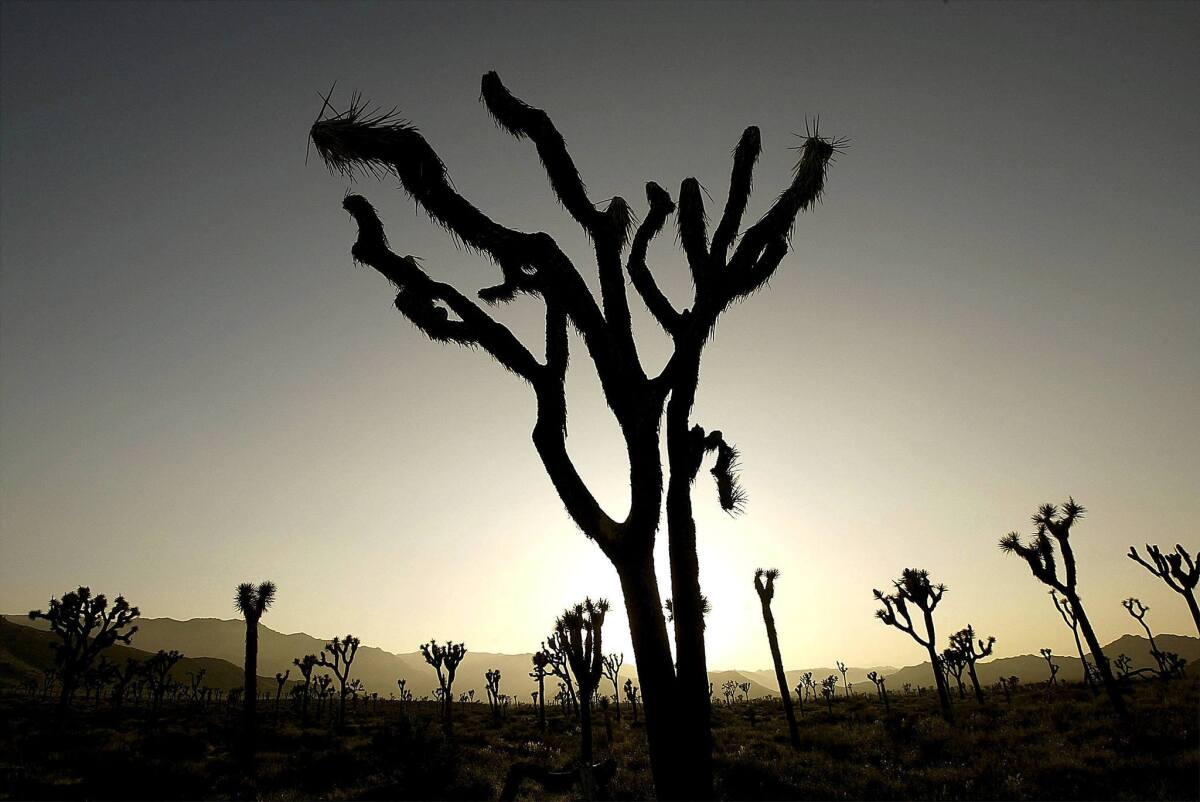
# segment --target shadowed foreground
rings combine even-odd
[[[837,698],[831,711],[809,709],[799,720],[799,752],[790,749],[786,723],[776,700],[713,706],[717,792],[725,799],[1193,799],[1200,797],[1200,692],[1195,677],[1180,681],[1139,685],[1130,700],[1133,730],[1121,731],[1108,714],[1107,703],[1078,686],[1048,692],[1044,685],[1017,688],[1010,703],[956,704],[956,725],[947,724],[939,715],[937,695],[893,696],[886,720],[877,698]],[[60,735],[47,704],[6,694],[0,700],[0,715],[9,725],[0,732],[0,798],[347,799],[398,798],[497,799],[513,762],[566,769],[578,751],[578,730],[556,709],[547,711],[548,731],[543,739],[534,708],[526,704],[496,722],[485,704],[457,704],[454,741],[444,739],[434,703],[411,703],[408,716],[396,701],[353,705],[341,734],[324,722],[302,729],[286,708],[277,718],[262,704],[256,772],[245,771],[232,750],[239,722],[225,710],[166,709],[153,727],[148,710],[74,710]],[[643,732],[626,718],[620,725],[612,720],[614,743],[609,747],[602,717],[595,725],[596,760],[615,759],[616,770],[606,795],[618,799],[644,799],[652,793]],[[519,798],[578,798],[578,790],[554,795],[527,781],[519,788]]]

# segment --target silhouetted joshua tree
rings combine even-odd
[[[1197,630],[1200,635],[1200,606],[1197,601],[1195,591],[1200,579],[1200,566],[1182,546],[1177,544],[1173,553],[1163,554],[1157,545],[1146,544],[1145,548],[1153,564],[1149,563],[1140,556],[1132,545],[1127,556],[1160,578],[1173,590],[1183,596],[1187,603]]]
[[[868,679],[873,682],[876,688],[880,699],[885,705],[885,714],[890,715],[890,703],[885,685],[886,681],[886,677],[879,675],[877,671],[872,671],[867,674]]]
[[[262,616],[274,602],[277,589],[272,581],[264,581],[256,587],[250,583],[242,583],[237,588],[234,601],[236,610],[244,617],[246,625],[246,637],[244,667],[244,678],[243,715],[246,738],[252,737],[255,723],[257,688],[258,625]]]
[[[563,681],[567,703],[572,712],[577,714],[578,704],[574,681],[569,668],[567,655],[569,648],[564,635],[554,629],[542,644],[541,652],[546,655],[549,674]]]
[[[761,219],[737,237],[750,192],[752,171],[761,147],[758,128],[747,128],[734,152],[730,190],[721,219],[709,238],[700,183],[692,177],[682,183],[677,217],[680,239],[695,286],[690,308],[679,311],[659,288],[646,260],[648,247],[677,206],[658,184],[647,184],[648,212],[630,239],[634,215],[619,196],[600,209],[592,202],[561,135],[546,113],[512,96],[494,72],[482,80],[482,100],[503,130],[534,143],[558,200],[585,231],[595,250],[601,297],[595,297],[580,271],[548,233],[523,233],[496,223],[456,192],[440,159],[416,129],[390,114],[374,112],[356,97],[345,112],[316,121],[310,131],[313,145],[330,168],[345,175],[394,173],[405,191],[437,222],[499,266],[502,282],[478,293],[485,304],[505,303],[525,294],[542,298],[546,307],[546,355],[543,363],[508,328],[463,293],[430,277],[414,259],[391,252],[379,216],[363,196],[349,195],[342,204],[359,225],[354,258],[373,267],[397,287],[396,308],[431,339],[480,348],[533,387],[538,411],[532,439],[545,469],[574,522],[610,558],[621,580],[638,670],[645,691],[648,748],[657,796],[664,799],[712,796],[711,743],[696,532],[690,490],[706,454],[714,453],[718,498],[726,511],[737,511],[746,499],[735,477],[737,454],[720,433],[690,425],[702,354],[724,309],[762,288],[785,257],[798,212],[810,208],[822,194],[827,165],[842,143],[811,134],[803,139],[793,180]],[[615,520],[604,510],[576,469],[566,446],[566,374],[569,327],[578,331],[622,433],[630,465],[631,506],[625,520]],[[628,282],[673,341],[673,353],[658,374],[643,367],[632,330]],[[654,565],[654,541],[665,489],[676,651],[672,657]],[[669,472],[665,478],[661,458],[663,408]]]
[[[1123,601],[1122,604],[1130,615],[1139,623],[1146,633],[1151,647],[1151,654],[1157,664],[1159,676],[1163,679],[1167,679],[1179,671],[1181,667],[1178,655],[1172,652],[1165,652],[1158,648],[1151,630],[1145,620],[1146,614],[1149,610],[1139,599],[1131,597]]]
[[[613,698],[615,707],[616,717],[618,724],[621,720],[620,691],[619,676],[621,667],[624,661],[624,657],[623,653],[618,654],[614,653],[604,657],[603,662],[603,668],[605,676],[612,682],[614,689],[614,694]],[[711,682],[709,696],[711,697]]]
[[[933,612],[941,600],[946,590],[945,584],[931,585],[927,571],[905,568],[900,579],[894,582],[895,592],[886,595],[877,589],[873,591],[876,599],[884,604],[884,608],[876,611],[876,616],[884,623],[907,633],[919,644],[925,647],[930,659],[943,714],[948,719],[952,717],[951,703],[946,681],[940,666],[940,657],[937,651]],[[923,618],[926,635],[923,639],[915,630],[909,609],[909,605],[916,606]]]
[[[1052,589],[1050,595],[1056,610],[1064,622],[1072,631],[1081,663],[1084,681],[1087,687],[1096,693],[1096,681],[1093,667],[1086,657],[1079,634],[1079,622],[1070,601],[1066,599],[1059,599],[1056,590]]]
[[[131,658],[127,658],[124,667],[117,670],[114,680],[112,695],[113,706],[117,708],[121,707],[133,683],[144,674],[142,662]]]
[[[638,686],[634,685],[632,679],[626,679],[623,687],[625,695],[631,706],[632,714],[632,721],[635,726],[638,722],[638,707],[640,699],[640,690]]]
[[[344,724],[346,700],[351,691],[348,683],[352,664],[360,644],[360,639],[348,633],[344,638],[334,637],[331,641],[326,643],[319,656],[317,665],[331,670],[339,685],[339,703],[337,719],[339,726]]]
[[[783,708],[787,723],[790,743],[793,748],[799,748],[799,734],[792,702],[782,661],[774,617],[770,607],[775,591],[775,582],[780,572],[774,568],[765,570],[759,567],[754,574],[754,586],[759,599],[777,682],[781,695]]]
[[[832,715],[832,701],[836,695],[837,683],[837,675],[830,675],[821,682],[821,693],[827,703],[828,712]]]
[[[950,639],[951,647],[961,655],[966,664],[968,674],[971,680],[977,702],[983,705],[984,697],[977,675],[975,665],[977,661],[992,654],[996,640],[994,636],[989,636],[986,641],[982,638],[977,638],[973,627],[970,623],[967,627],[951,635]]]
[[[438,644],[436,640],[431,639],[429,643],[420,645],[420,650],[426,662],[435,669],[438,678],[441,694],[441,707],[443,723],[447,733],[452,732],[453,724],[453,702],[452,687],[457,669],[467,651],[466,644],[449,641],[443,646]]]
[[[835,661],[838,671],[842,674],[842,678],[846,697],[848,698],[853,695],[847,678],[847,669],[846,665],[840,661]]]
[[[145,677],[150,687],[152,698],[152,709],[156,713],[161,709],[163,698],[170,682],[170,671],[184,656],[177,650],[159,650],[156,654],[147,659],[143,664]]]
[[[1117,678],[1124,680],[1128,679],[1132,665],[1132,660],[1126,654],[1122,653],[1112,662],[1117,670]],[[1049,650],[1043,650],[1044,653]]]
[[[500,698],[499,688],[501,677],[501,672],[497,669],[493,669],[485,672],[486,690],[490,710],[494,718],[498,719],[500,712]]]
[[[951,676],[955,679],[960,698],[965,698],[965,691],[962,678],[967,666],[965,656],[953,646],[942,651],[941,660],[943,670],[948,681]]]
[[[1035,577],[1066,597],[1091,652],[1103,685],[1117,715],[1124,721],[1129,720],[1122,695],[1078,595],[1076,564],[1069,538],[1072,527],[1087,511],[1072,498],[1060,507],[1053,504],[1043,504],[1031,519],[1036,527],[1034,539],[1030,544],[1022,543],[1020,535],[1013,531],[1000,540],[1000,549],[1007,553],[1015,553],[1026,561]],[[1055,555],[1055,540],[1061,552],[1065,571],[1065,578],[1058,577]]]
[[[81,586],[75,590],[64,593],[61,599],[51,598],[46,611],[32,610],[27,615],[32,620],[45,620],[59,641],[53,645],[57,676],[60,683],[59,710],[65,711],[88,670],[103,651],[117,643],[128,645],[138,628],[131,623],[140,615],[138,608],[130,606],[123,596],[118,596],[110,607],[105,594],[92,595],[89,587]]]
[[[290,668],[281,673],[277,672],[275,675],[277,686],[275,697],[274,716],[278,718],[279,701],[284,687],[290,675]]]
[[[546,725],[545,714],[545,692],[544,681],[548,673],[546,669],[549,664],[549,659],[544,650],[540,650],[532,656],[533,671],[528,675],[538,681],[538,690],[536,694],[536,701],[538,705],[538,712],[539,726],[544,729]]]
[[[318,657],[312,653],[300,658],[294,658],[293,663],[299,670],[304,680],[301,703],[302,709],[301,718],[303,726],[307,726],[309,701],[311,693],[313,670],[318,664]]]
[[[566,610],[556,621],[555,630],[559,642],[564,644],[570,671],[578,688],[579,716],[581,728],[581,770],[586,774],[590,774],[593,756],[593,745],[591,715],[592,699],[603,675],[602,627],[609,606],[606,600],[600,598],[594,603],[587,597],[584,602]]]
[[[1046,660],[1050,674],[1048,683],[1051,687],[1057,685],[1056,675],[1060,669],[1059,665],[1053,662],[1052,650],[1049,648],[1041,648],[1039,654]]]

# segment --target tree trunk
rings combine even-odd
[[[793,748],[799,748],[799,736],[793,706],[781,657],[774,618],[768,602],[762,601],[761,606],[774,666],[777,681],[780,692],[789,732],[789,739]]]
[[[257,697],[257,621],[252,621],[247,617],[246,624],[246,638],[244,668],[244,694],[243,711],[244,723],[248,732],[254,728]]]
[[[1187,588],[1184,594],[1186,600],[1199,636],[1200,634],[1200,605],[1198,605],[1193,588]]]
[[[975,663],[972,661],[968,663],[968,670],[970,679],[973,686],[975,696],[978,703],[982,705],[985,702],[984,697],[975,669]]]
[[[1079,624],[1092,655],[1093,661],[1100,676],[1102,683],[1118,717],[1123,721],[1128,721],[1129,716],[1120,691],[1107,660],[1104,655],[1098,640],[1085,613],[1077,595],[1072,595],[1071,602]]]
[[[581,763],[584,771],[589,770],[593,759],[593,741],[590,694],[585,693],[585,689],[581,687],[580,692],[580,700],[579,717],[581,729]]]

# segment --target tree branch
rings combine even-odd
[[[734,150],[734,161],[730,181],[729,191],[724,212],[712,239],[711,252],[713,258],[723,263],[726,258],[729,247],[737,234],[752,187],[753,168],[761,152],[760,132],[756,126],[751,126],[746,129]]]
[[[636,231],[626,266],[630,279],[646,306],[665,331],[672,334],[678,326],[680,315],[661,291],[646,264],[646,259],[649,243],[661,230],[667,218],[675,209],[675,205],[667,192],[653,181],[646,184],[646,195],[650,207],[648,213]]]

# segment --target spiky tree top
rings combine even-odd
[[[250,583],[242,583],[237,588],[234,599],[235,609],[249,622],[256,624],[274,602],[277,590],[276,585],[270,581],[265,581],[256,586]]]
[[[877,589],[873,591],[875,598],[885,606],[876,611],[876,617],[886,624],[906,632],[920,644],[928,648],[932,645],[914,630],[909,605],[914,606],[924,613],[932,613],[942,598],[947,589],[944,584],[933,585],[926,570],[905,568],[900,579],[894,582],[894,592],[886,595]]]
[[[970,623],[967,627],[950,635],[951,648],[960,653],[966,662],[973,665],[977,661],[992,654],[996,640],[995,636],[989,636],[986,641],[982,638],[976,639],[976,633]]]
[[[45,620],[61,642],[53,645],[58,666],[73,677],[87,668],[100,653],[116,643],[129,644],[138,627],[131,624],[140,614],[139,608],[130,606],[123,596],[118,596],[110,606],[105,594],[92,595],[89,587],[81,586],[75,590],[65,593],[61,599],[51,598],[46,611],[31,610],[28,615],[31,620]]]
[[[758,568],[755,573],[754,578],[754,586],[762,604],[769,605],[774,595],[774,583],[780,574],[779,570],[774,568],[766,569]]]
[[[306,682],[310,679],[312,671],[318,664],[318,659],[316,655],[309,654],[301,658],[294,658],[293,663],[300,671],[301,675],[305,678]]]
[[[449,641],[444,645],[440,645],[436,640],[431,639],[428,644],[421,644],[419,648],[426,662],[435,668],[441,682],[443,678],[443,666],[452,682],[458,665],[459,665],[467,652],[467,648],[464,643],[456,643]]]
[[[588,691],[597,687],[603,670],[602,631],[604,619],[609,609],[609,603],[602,598],[594,602],[587,597],[584,602],[567,609],[556,621],[555,630],[558,642],[566,645],[566,655],[571,670],[585,697]]]
[[[1182,545],[1176,544],[1174,553],[1163,554],[1157,545],[1146,544],[1145,548],[1153,564],[1149,563],[1140,556],[1135,547],[1131,545],[1127,556],[1160,578],[1178,593],[1185,594],[1190,590],[1194,590],[1200,581],[1200,567]]]
[[[350,634],[340,638],[335,636],[331,641],[326,644],[319,656],[317,665],[331,669],[344,687],[350,668],[360,644],[360,639]]]
[[[999,546],[1003,552],[1016,554],[1025,560],[1036,578],[1067,596],[1074,596],[1077,579],[1075,562],[1069,539],[1070,532],[1075,522],[1083,518],[1086,510],[1071,498],[1061,506],[1048,503],[1042,505],[1032,517],[1035,529],[1032,541],[1024,544],[1019,533],[1011,532],[1000,539]],[[1059,579],[1055,555],[1055,541],[1061,549],[1065,568],[1065,578]]]

